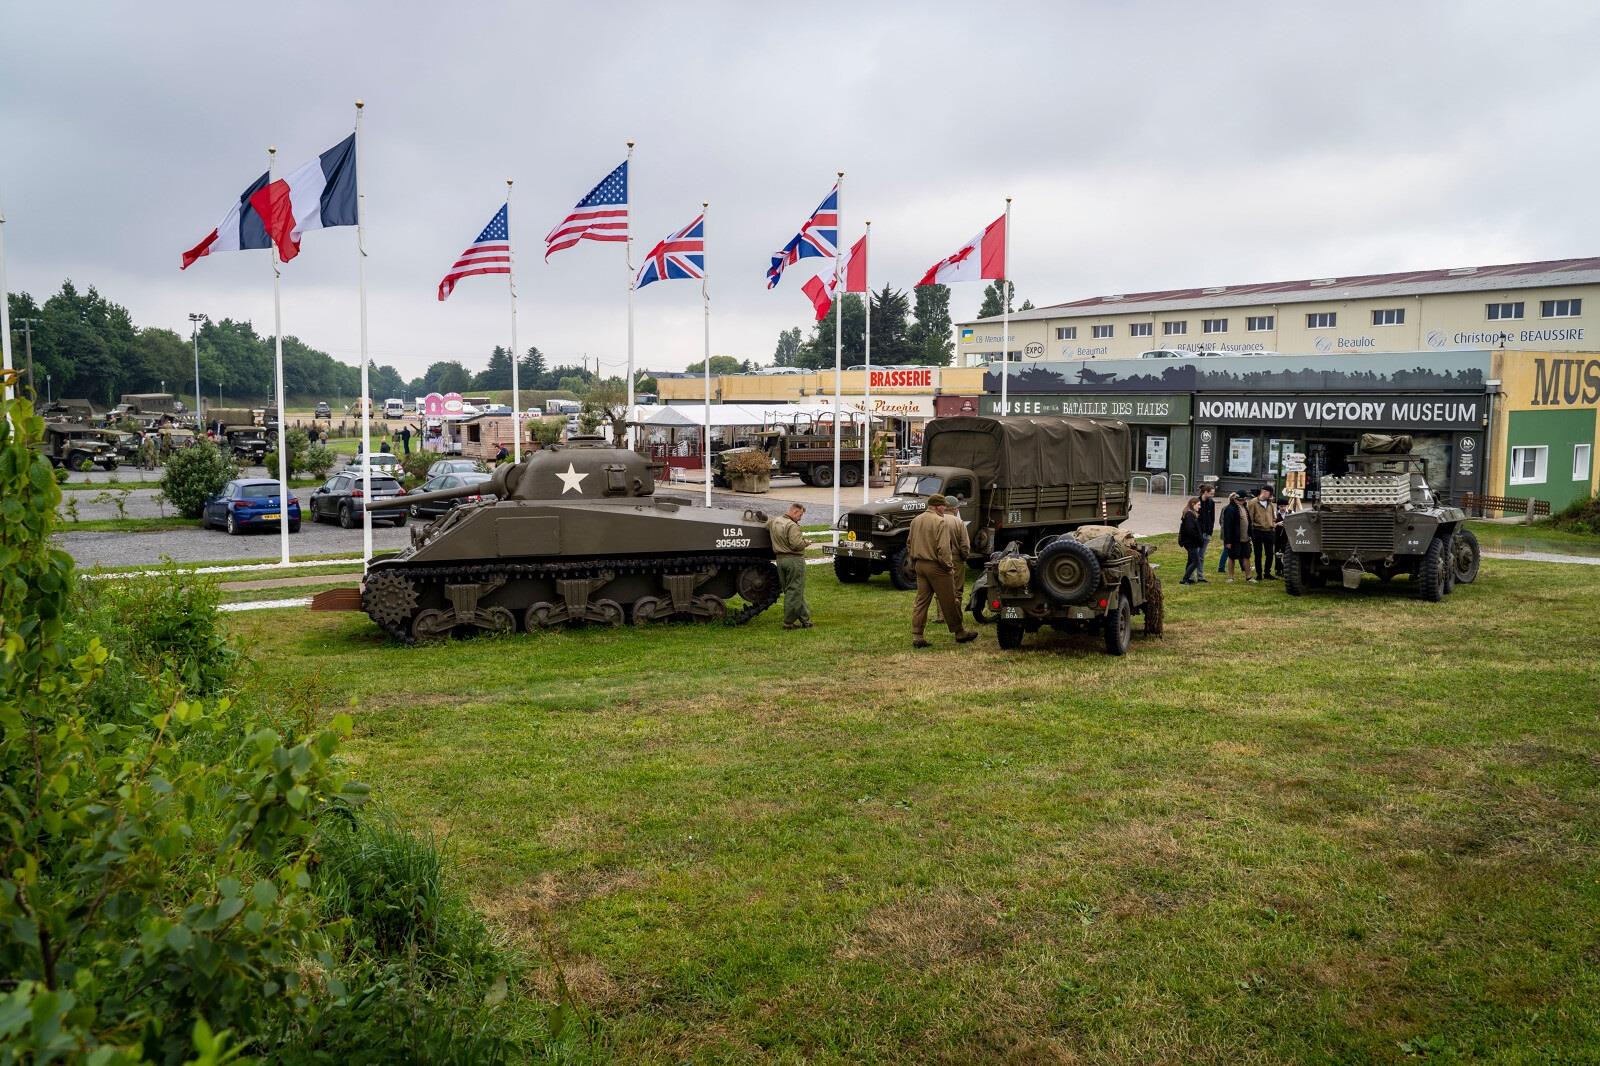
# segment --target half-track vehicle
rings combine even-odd
[[[108,471],[117,468],[119,457],[115,446],[102,438],[102,431],[83,422],[69,421],[50,421],[45,424],[45,435],[35,446],[49,459],[53,466],[61,466],[74,471],[82,470],[89,463]]]
[[[1032,552],[1042,539],[1090,524],[1119,525],[1129,514],[1131,432],[1122,421],[1064,416],[956,416],[931,420],[925,428],[922,465],[900,468],[893,495],[845,511],[839,519],[840,543],[822,548],[834,558],[834,572],[841,582],[858,584],[885,570],[896,589],[915,589],[915,575],[906,548],[908,528],[933,494],[945,495],[968,528],[972,563],[986,560],[998,545],[1016,542],[1020,552]]]
[[[1148,559],[1155,549],[1135,541],[1132,535],[1109,526],[1086,526],[1065,534],[1052,534],[1039,541],[1034,552],[1024,552],[1016,541],[991,557],[972,590],[967,608],[979,624],[994,621],[999,647],[1010,650],[1021,646],[1025,636],[1047,625],[1061,632],[1100,631],[1107,654],[1124,656],[1130,648],[1133,614],[1141,615],[1146,635],[1160,635],[1164,621],[1164,603],[1160,581]]]
[[[1294,596],[1336,580],[1346,588],[1357,588],[1369,573],[1386,582],[1399,575],[1410,576],[1417,597],[1436,603],[1451,592],[1458,581],[1471,582],[1477,577],[1480,559],[1478,540],[1465,526],[1465,511],[1437,501],[1428,483],[1426,458],[1411,453],[1411,437],[1364,433],[1357,452],[1348,459],[1348,474],[1322,477],[1317,501],[1308,509],[1285,516],[1284,588]]]
[[[387,632],[401,641],[482,632],[530,631],[576,623],[611,625],[673,620],[743,624],[776,601],[780,585],[764,516],[760,511],[694,507],[686,497],[657,496],[648,462],[635,452],[596,441],[530,453],[521,463],[498,466],[488,482],[367,502],[370,512],[402,508],[435,500],[484,496],[495,498],[461,504],[425,526],[413,526],[411,548],[373,560],[361,587],[361,608]]]

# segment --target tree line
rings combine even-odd
[[[953,359],[952,322],[949,309],[950,289],[942,284],[916,287],[911,295],[886,284],[882,290],[870,293],[871,335],[871,361],[874,366],[913,365],[948,366]],[[840,331],[844,365],[854,365],[866,362],[867,301],[859,294],[845,294],[816,325],[807,339],[799,326],[781,332],[774,356],[774,365],[814,369],[832,368],[834,361],[835,318],[842,312]],[[1001,282],[994,282],[986,287],[978,317],[983,318],[1002,314]],[[1014,287],[1006,282],[1004,297],[1008,305],[1014,297]],[[1020,310],[1033,309],[1032,303],[1025,300]]]

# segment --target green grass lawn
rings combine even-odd
[[[1588,534],[1551,529],[1546,522],[1532,525],[1485,522],[1471,522],[1470,526],[1483,548],[1501,551],[1528,551],[1600,556],[1600,537]]]
[[[1600,1054],[1600,663],[1594,643],[1600,568],[1486,560],[1482,578],[1438,605],[1409,599],[1404,582],[1290,599],[1278,583],[1179,587],[1177,553],[1166,549],[1168,632],[1113,660],[1094,637],[1032,636],[1021,652],[1000,653],[990,630],[971,647],[909,648],[910,597],[885,585],[839,586],[824,566],[809,570],[815,630],[783,633],[777,609],[742,628],[587,629],[406,648],[387,642],[363,615],[273,611],[231,617],[255,664],[244,698],[355,713],[357,730],[345,753],[389,809],[446,839],[460,877],[493,926],[534,960],[521,995],[531,1011],[555,997],[556,970],[599,1030],[598,1058],[618,1062],[1143,1062],[1594,1061]]]

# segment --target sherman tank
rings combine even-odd
[[[386,631],[403,642],[477,632],[532,631],[575,623],[610,625],[676,620],[743,624],[775,602],[780,586],[764,515],[760,511],[693,507],[686,498],[655,494],[653,476],[643,456],[599,442],[534,452],[519,464],[498,467],[489,482],[368,502],[367,509],[376,512],[436,500],[484,497],[452,508],[427,526],[414,526],[409,549],[373,560],[361,587],[361,608]]]

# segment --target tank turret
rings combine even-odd
[[[423,528],[414,529],[410,549],[374,559],[362,584],[362,608],[391,635],[403,641],[487,631],[535,630],[577,623],[612,625],[670,620],[743,623],[776,602],[779,584],[764,515],[755,510],[694,507],[687,498],[654,495],[655,483],[647,460],[630,450],[586,442],[583,446],[536,451],[518,464],[498,467],[488,481],[440,491],[369,501],[368,510],[378,511],[430,501],[482,496],[495,499],[462,504]]]

